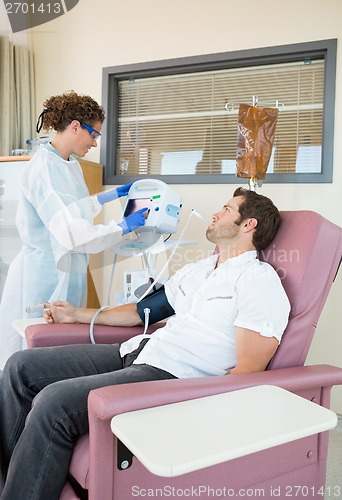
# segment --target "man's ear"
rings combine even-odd
[[[248,232],[255,229],[257,225],[258,222],[256,218],[248,218],[250,219],[246,219],[243,224],[244,232]]]

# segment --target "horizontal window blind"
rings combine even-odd
[[[252,104],[252,96],[257,96],[260,106],[274,107],[276,101],[281,102],[273,150],[268,171],[274,173],[321,172],[325,60],[321,59],[313,60],[308,59],[296,62],[275,64],[143,78],[129,78],[118,81],[117,100],[118,123],[116,145],[116,175],[134,176],[139,175],[234,174],[236,170],[236,152],[239,103]],[[229,111],[224,106],[230,102]]]

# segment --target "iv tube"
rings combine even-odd
[[[190,213],[189,217],[183,230],[171,254],[169,258],[160,272],[153,282],[139,299],[137,302],[139,302],[149,294],[155,285],[163,274],[169,263],[172,259],[181,241],[193,215],[202,219],[206,222],[204,218],[197,212],[193,209],[192,209]]]

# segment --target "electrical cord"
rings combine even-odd
[[[115,270],[116,262],[117,258],[117,254],[115,254],[114,257],[113,261],[112,268],[109,285],[107,300],[107,302],[110,306],[111,300],[111,292],[113,281]]]
[[[183,237],[193,215],[201,219],[206,222],[204,218],[196,211],[193,208],[190,213],[189,217],[183,230],[170,256],[162,269],[156,278],[152,282],[151,284],[143,294],[138,300],[137,303],[144,299],[155,287],[157,282],[163,274],[169,263],[172,259]],[[103,306],[95,313],[92,319],[90,326],[90,339],[93,344],[96,343],[94,338],[93,331],[93,326],[96,318],[99,313],[103,310],[108,308],[110,306]],[[144,327],[144,334],[146,334],[149,324],[150,309],[145,307],[144,312],[145,316]],[[111,276],[110,282],[110,286],[108,294],[108,303],[110,303],[110,294],[113,280],[115,264],[116,260],[117,254],[115,254]],[[142,256],[149,269],[148,260],[144,251]],[[171,237],[171,233],[164,241],[165,242]]]
[[[107,305],[99,308],[94,314],[90,323],[90,327],[89,332],[90,340],[92,344],[96,344],[95,337],[94,339],[94,334],[93,330],[95,321],[99,313],[109,308],[109,306]]]
[[[190,213],[189,217],[183,230],[170,256],[162,269],[151,285],[147,289],[144,293],[138,300],[137,302],[139,302],[142,300],[150,293],[154,286],[154,282],[158,282],[161,277],[163,274],[169,263],[172,259],[179,245],[182,240],[186,230],[190,222],[192,215],[198,216],[196,212],[195,214],[193,208]]]

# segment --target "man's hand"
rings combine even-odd
[[[78,313],[78,309],[73,306],[69,303],[65,301],[56,301],[54,302],[44,304],[44,308],[49,309],[44,312],[44,318],[47,323],[79,323],[77,311]]]

